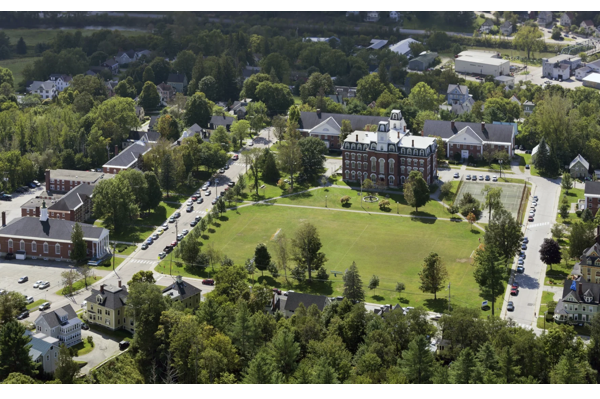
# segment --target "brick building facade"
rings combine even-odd
[[[593,215],[595,216],[600,206],[600,182],[587,181],[585,184],[584,197],[584,209],[591,209]]]
[[[436,156],[437,144],[435,138],[418,136],[414,136],[405,130],[405,123],[399,110],[393,110],[389,121],[380,122],[376,132],[357,131],[350,133],[344,142],[342,149],[343,164],[341,169],[344,181],[359,182],[369,178],[375,183],[385,186],[396,187],[402,186],[412,170],[419,170],[428,184],[434,183],[437,173],[437,160]],[[390,129],[390,125],[397,127]]]
[[[82,184],[94,185],[103,179],[112,178],[112,175],[107,175],[102,172],[82,171],[74,170],[58,169],[56,170],[46,170],[45,174],[46,190],[50,192],[66,193],[70,191],[74,188]]]

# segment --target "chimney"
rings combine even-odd
[[[117,156],[119,152],[118,145],[115,145],[115,156]]]
[[[321,115],[321,111],[322,110],[318,109],[317,109],[316,113],[317,111],[317,115],[320,119]]]
[[[582,281],[578,281],[580,282],[577,282],[577,291],[580,298],[581,300],[583,296],[582,287]]]
[[[451,129],[454,130],[455,128],[455,122],[453,119],[451,122]]]
[[[358,142],[358,134],[356,134],[356,142]]]
[[[122,286],[122,281],[120,280],[118,280],[118,287],[121,288]]]
[[[406,125],[404,125],[403,130],[405,133],[406,131]]]
[[[104,294],[104,288],[105,284],[102,284],[100,287],[100,293],[103,294]]]
[[[398,138],[399,140],[400,136],[400,132],[397,132]]]
[[[482,133],[485,129],[485,122],[481,122],[481,127]]]
[[[47,211],[45,200],[42,203],[42,207],[40,211],[40,221],[42,222],[46,222],[48,219],[48,209]]]
[[[3,227],[6,226],[6,213],[4,210],[2,213],[2,225]]]
[[[412,147],[414,147],[414,138],[412,141]]]
[[[183,282],[182,276],[181,275],[177,275],[179,276],[176,276],[176,282],[180,284]]]

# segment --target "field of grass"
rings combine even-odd
[[[264,242],[273,251],[272,240],[276,233],[284,233],[291,239],[302,222],[308,221],[317,227],[328,262],[324,265],[327,271],[343,271],[355,261],[366,286],[371,275],[379,275],[380,287],[372,291],[367,290],[366,301],[381,303],[403,303],[412,306],[423,305],[430,309],[440,311],[447,308],[447,291],[442,290],[434,302],[432,294],[425,294],[420,291],[418,273],[421,269],[423,259],[431,252],[437,252],[442,258],[448,270],[452,291],[452,304],[475,307],[480,303],[479,291],[473,277],[472,252],[476,249],[481,232],[475,230],[471,232],[468,224],[426,219],[406,218],[364,213],[331,212],[325,209],[307,209],[258,205],[227,212],[216,227],[200,240],[203,246],[211,243],[239,265],[252,256],[257,243]],[[274,279],[267,273],[261,278],[260,273],[255,276],[259,282],[264,280],[270,285],[298,291],[331,295],[341,295],[343,291],[342,275],[330,276],[328,282],[299,283],[285,284],[285,278]],[[203,273],[196,273],[183,267],[173,269],[172,274],[207,277],[212,268]],[[163,273],[169,273],[169,260],[167,257],[155,270]],[[394,290],[397,282],[405,282],[406,290],[400,298]]]
[[[139,218],[133,222],[136,225],[159,226],[163,224],[175,211],[179,209],[179,206],[161,201],[159,205],[151,213],[146,216]]]
[[[544,328],[544,313],[548,311],[548,307],[547,305],[549,302],[554,300],[554,293],[550,291],[543,291],[541,303],[540,308],[538,312],[538,317],[537,324],[538,328]],[[548,322],[546,322],[546,327],[548,327]]]
[[[41,59],[41,57],[26,57],[28,58],[6,59],[0,61],[0,67],[2,67],[10,69],[13,75],[13,79],[15,86],[21,81],[23,80],[23,71],[26,65],[32,64],[37,60]]]
[[[565,279],[570,275],[572,270],[575,263],[574,261],[569,259],[565,263],[564,259],[560,264],[552,265],[552,270],[548,265],[544,282],[545,285],[554,286],[558,286],[562,287]]]
[[[49,43],[52,41],[59,31],[73,33],[79,30],[82,34],[82,36],[89,36],[98,31],[99,30],[83,29],[2,29],[10,39],[10,44],[15,45],[22,36],[28,47],[28,50],[33,51],[34,46],[39,43]],[[135,31],[120,31],[121,34],[127,37],[143,34],[143,32]]]
[[[578,189],[572,188],[574,189],[570,189],[568,195],[564,189],[561,189],[560,198],[561,200],[564,194],[567,198],[569,202],[570,203],[576,203],[580,200],[584,200],[585,199],[584,194],[584,189]]]
[[[295,104],[297,105],[301,105],[302,103],[302,102],[299,96],[294,95],[293,97],[294,101]]]
[[[379,208],[378,202],[371,203],[364,201],[360,202],[360,191],[340,188],[321,188],[315,190],[280,199],[273,200],[272,203],[320,207],[328,207],[334,209],[346,209],[382,213],[396,213],[408,215],[423,216],[431,216],[447,218],[450,216],[444,207],[436,201],[431,201],[417,211],[408,205],[403,195],[397,194],[389,194],[377,196],[381,200],[388,199],[391,205],[383,210]],[[350,203],[342,205],[340,199],[345,196],[351,197]],[[363,195],[368,194],[363,191]]]
[[[33,311],[37,310],[40,305],[47,301],[44,299],[39,299],[39,300],[32,302],[34,303],[29,304],[26,306],[29,311]],[[50,302],[49,300],[48,302]]]
[[[112,258],[108,260],[107,260],[100,265],[102,266],[96,266],[92,268],[95,270],[99,270],[112,271],[113,269],[113,258]],[[114,257],[114,268],[116,269],[125,259],[126,258]],[[137,247],[133,246],[131,247],[135,248]]]
[[[478,16],[473,22],[472,26],[465,27],[449,24],[445,22],[439,13],[430,13],[433,17],[423,20],[411,15],[411,19],[405,18],[404,19],[402,28],[409,29],[430,30],[432,26],[435,26],[436,30],[454,32],[473,33],[474,30],[478,29],[485,20]]]
[[[133,253],[136,250],[137,246],[124,244],[117,244],[116,246],[116,250],[117,254],[122,255],[129,255]]]
[[[520,157],[519,161],[520,169],[524,171],[525,169],[525,165],[530,165],[530,174],[533,176],[540,176],[540,175],[536,168],[533,164],[531,158],[531,154],[518,154],[517,157]],[[523,168],[520,167],[523,166]]]
[[[77,354],[74,356],[82,356],[86,354],[91,352],[94,348],[95,347],[91,344],[85,339],[83,339],[83,341],[76,345],[72,347],[76,352]]]
[[[84,279],[80,279],[73,284],[72,289],[71,291],[69,289],[69,287],[65,287],[56,292],[57,295],[66,295],[70,292],[73,293],[80,290],[85,288],[85,283]],[[101,277],[97,276],[93,276],[95,277],[89,277],[87,278],[87,282],[88,286],[92,284]]]
[[[458,180],[453,180],[452,182],[451,180],[452,188],[452,189],[450,193],[442,198],[442,200],[445,204],[450,205],[454,203],[460,181]]]
[[[258,195],[256,193],[256,189],[250,187],[254,181],[253,176],[249,173],[245,175],[247,187],[245,189],[241,197],[245,200],[254,200],[254,201],[277,197],[282,195],[289,194],[288,190],[291,186],[287,183],[285,189],[280,188],[275,184],[267,183],[260,179],[258,185],[259,186]],[[294,180],[294,187],[293,192],[295,193],[307,190],[310,188],[315,186],[315,182],[304,181],[303,183],[298,183]],[[282,176],[283,179],[289,179],[289,176]],[[264,189],[259,187],[264,185]]]
[[[139,243],[145,240],[153,233],[155,229],[154,227],[130,225],[123,228],[123,231],[117,234],[112,231],[110,236],[111,240],[118,241]],[[94,222],[94,226],[101,227],[105,227],[101,220],[97,220]]]

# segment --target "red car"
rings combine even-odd
[[[279,295],[283,294],[282,293],[282,291],[281,290],[277,288],[273,288],[273,292]]]
[[[512,290],[511,288],[511,295],[516,296],[518,293],[518,289],[513,288]]]
[[[233,160],[238,160],[239,156],[238,154],[234,154],[232,157]]]
[[[519,284],[516,282],[515,281],[512,285],[511,289],[516,290],[520,289],[519,288]]]
[[[171,243],[171,247],[173,247],[173,248],[177,246],[178,242],[179,241],[174,241]]]
[[[198,198],[199,197],[195,195],[191,197],[192,201],[196,201]]]
[[[203,281],[202,279],[202,284],[207,285],[214,285],[215,283],[213,279],[204,279]]]

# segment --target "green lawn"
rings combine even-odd
[[[69,291],[69,287],[65,287],[56,292],[57,295],[67,295],[67,293],[72,292],[74,292],[73,293],[77,291],[85,288],[85,283],[84,279],[80,279],[74,283],[72,287],[72,291]],[[101,277],[95,275],[95,279],[94,277],[88,277],[88,281],[87,282],[88,286],[92,284]]]
[[[546,272],[546,276],[544,282],[545,285],[554,286],[558,286],[562,287],[565,279],[570,275],[572,270],[575,263],[574,261],[569,259],[565,264],[564,259],[560,264],[552,265],[552,270],[548,265]]]
[[[33,311],[37,310],[40,305],[45,302],[47,302],[45,299],[40,299],[36,301],[35,301],[32,303],[27,305],[27,309],[31,311]],[[49,302],[51,303],[52,302],[48,301]]]
[[[102,335],[106,335],[120,341],[123,340],[131,341],[133,337],[129,331],[122,329],[114,330],[114,331],[97,324],[89,323],[90,330]]]
[[[22,36],[28,47],[33,47],[39,43],[49,43],[52,41],[59,31],[73,33],[79,30],[83,36],[89,36],[98,31],[99,30],[83,29],[1,29],[10,39],[10,44],[15,45],[21,36]],[[134,31],[125,31],[121,30],[120,33],[124,36],[129,37],[144,34],[144,32]]]
[[[122,255],[129,255],[133,253],[137,248],[137,246],[124,244],[117,244],[116,246],[116,250],[117,254]]]
[[[520,158],[519,160],[520,170],[522,165],[523,167],[522,171],[526,170],[524,168],[527,163],[530,167],[530,174],[533,176],[540,176],[540,175],[533,163],[531,158],[531,154],[517,154],[519,155],[515,155]]]
[[[112,271],[113,269],[113,258],[110,259],[105,261],[100,265],[102,266],[96,266],[92,268],[95,270],[99,270]],[[114,268],[116,269],[125,259],[126,258],[114,257]],[[137,248],[134,246],[132,246],[132,248]]]
[[[23,71],[26,66],[42,58],[40,57],[26,57],[28,58],[6,59],[0,61],[0,67],[9,68],[13,74],[13,79],[15,87],[19,82],[23,80]]]
[[[452,189],[450,193],[442,198],[442,200],[445,204],[450,205],[454,203],[460,181],[458,180],[453,180],[452,182],[451,180],[452,188]]]
[[[554,293],[550,291],[543,291],[541,304],[538,313],[538,317],[537,324],[538,328],[544,328],[544,313],[547,312],[548,308],[547,304],[551,301],[555,300],[554,299]],[[548,322],[546,322],[546,327],[548,327]]]
[[[246,184],[247,186],[242,195],[243,200],[262,200],[270,198],[278,197],[289,193],[290,184],[286,184],[285,191],[274,184],[267,183],[260,179],[258,185],[258,197],[256,194],[256,188],[250,188],[254,181],[254,180],[250,172],[246,176]],[[293,191],[294,193],[306,190],[316,185],[315,182],[306,181],[300,184],[294,181],[294,187]],[[289,179],[289,176],[282,176],[281,179]],[[264,185],[266,188],[259,188]]]
[[[174,204],[168,203],[161,201],[157,208],[147,215],[140,218],[133,222],[136,225],[142,225],[159,226],[163,224],[174,212],[180,208],[180,207]]]
[[[294,101],[295,104],[297,105],[301,105],[302,103],[302,102],[299,96],[294,95],[293,97]]]
[[[86,354],[91,352],[94,348],[94,346],[88,342],[84,337],[83,341],[76,345],[72,347],[78,353],[74,356],[82,356]]]
[[[118,241],[139,243],[145,240],[155,231],[155,227],[130,225],[125,227],[123,231],[117,234],[112,231],[110,235],[111,240]],[[97,220],[94,222],[94,226],[101,227],[105,227],[102,221]]]
[[[561,189],[560,198],[561,200],[564,194],[565,195],[569,201],[569,203],[576,203],[580,200],[584,200],[585,199],[584,194],[584,189],[578,189],[572,188],[574,189],[570,189],[568,195],[564,189]]]
[[[433,301],[433,295],[422,293],[418,288],[422,260],[432,251],[439,253],[445,262],[453,289],[452,303],[456,305],[478,307],[480,303],[479,291],[473,277],[473,268],[470,257],[477,246],[481,232],[475,230],[471,232],[468,224],[437,220],[404,218],[363,213],[331,212],[324,209],[307,209],[256,205],[225,213],[218,226],[210,231],[200,241],[203,246],[211,243],[237,263],[242,263],[252,256],[257,243],[264,242],[273,249],[271,241],[278,231],[283,232],[291,239],[302,222],[309,221],[317,227],[323,244],[322,249],[328,259],[325,268],[329,271],[343,271],[355,261],[360,271],[364,284],[368,284],[369,278],[374,274],[380,276],[380,288],[367,292],[367,301],[381,303],[403,303],[412,306],[423,305],[430,309],[440,311],[447,309],[446,290],[439,291],[437,301]],[[265,280],[270,285],[298,291],[340,296],[343,291],[343,277],[330,275],[329,282],[319,282],[285,285],[283,276],[275,280],[267,273],[261,278],[259,272],[255,277],[260,281]],[[209,273],[197,273],[184,267],[174,267],[172,274],[206,277]],[[400,299],[394,290],[397,282],[404,282],[407,288]],[[169,274],[169,260],[167,257],[155,270]]]
[[[450,216],[444,207],[436,201],[431,201],[417,212],[411,207],[407,203],[402,194],[386,194],[377,197],[381,200],[386,199],[386,195],[389,197],[390,206],[382,211],[379,207],[378,202],[372,203],[360,201],[360,191],[340,188],[322,188],[284,198],[271,201],[278,204],[287,204],[307,206],[324,207],[327,202],[327,207],[334,209],[346,209],[382,213],[396,213],[408,215],[423,216],[433,216],[446,218]],[[340,199],[345,196],[349,196],[351,200],[350,204],[342,205]],[[368,194],[363,191],[363,195]]]

